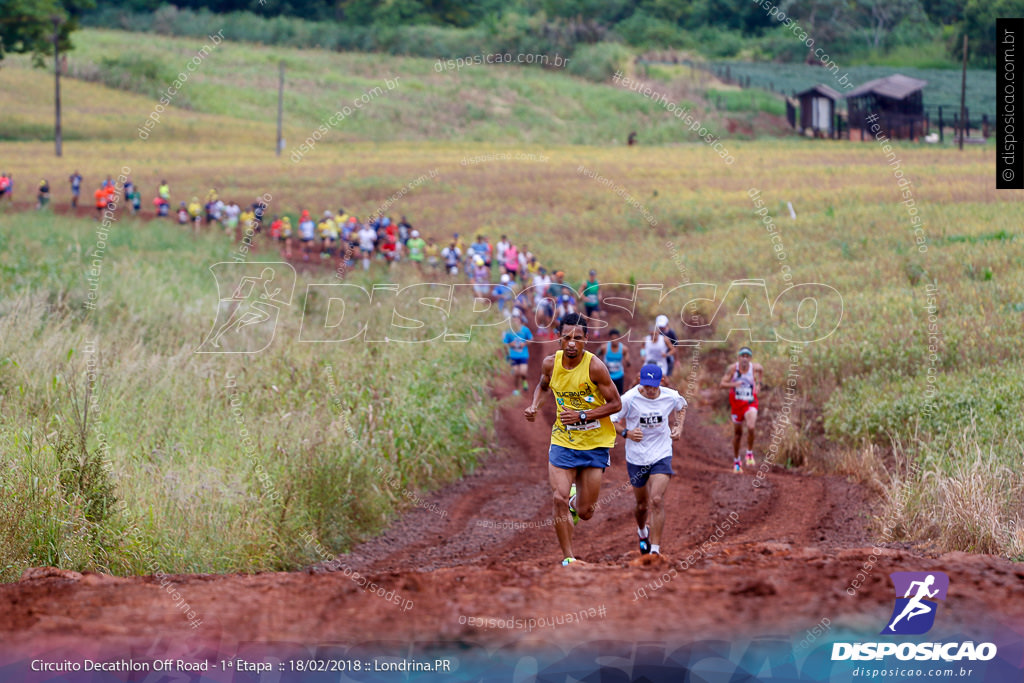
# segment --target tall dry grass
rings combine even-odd
[[[467,343],[367,343],[311,344],[298,342],[302,307],[286,309],[270,348],[252,355],[195,354],[212,324],[218,296],[208,265],[223,259],[226,246],[221,236],[193,238],[173,225],[117,224],[102,262],[96,311],[85,309],[88,287],[83,275],[95,252],[90,222],[21,215],[24,239],[7,233],[7,263],[25,264],[25,270],[3,285],[0,326],[0,577],[12,580],[28,566],[45,564],[118,573],[247,571],[294,568],[315,559],[301,536],[309,532],[337,552],[379,529],[408,499],[402,492],[428,490],[471,470],[492,441],[493,402],[487,388],[499,361],[497,334],[478,333]],[[331,282],[333,271],[299,276],[295,292],[302,294],[309,282]],[[381,468],[402,487],[384,485],[377,470]],[[468,324],[468,315],[457,313],[450,325]],[[356,274],[354,282],[370,287],[373,281]]]

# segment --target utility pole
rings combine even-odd
[[[54,27],[53,39],[54,49],[55,100],[55,149],[57,158],[62,156],[62,138],[61,115],[60,78],[59,43],[60,32],[59,31],[61,20],[59,16],[53,15],[52,20]]]
[[[963,59],[962,82],[960,118],[960,127],[959,149],[963,150],[965,131],[967,126],[965,104],[966,77],[968,46],[968,37],[965,32],[963,40]]]
[[[279,65],[279,93],[278,102],[277,125],[277,132],[276,155],[280,157],[283,145],[282,125],[283,111],[283,97],[285,66],[285,62],[282,60]]]

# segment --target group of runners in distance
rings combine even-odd
[[[625,370],[630,364],[628,347],[619,340],[619,332],[610,330],[611,340],[601,344],[597,355],[585,349],[589,336],[588,315],[570,311],[560,318],[558,328],[559,350],[543,359],[541,373],[530,404],[524,411],[525,420],[533,423],[550,390],[557,404],[548,454],[548,475],[553,497],[554,526],[563,557],[562,566],[577,562],[572,542],[575,525],[595,514],[604,470],[610,465],[610,451],[618,436],[624,438],[626,469],[635,497],[634,511],[640,554],[660,554],[666,515],[664,499],[672,475],[672,445],[682,434],[687,402],[679,392],[668,386],[676,340],[666,316],[658,316],[650,334],[645,337],[641,354],[643,360],[634,385],[624,392]],[[756,466],[753,450],[758,398],[764,369],[752,360],[752,350],[743,346],[721,379],[720,387],[727,388],[734,431],[733,471],[740,474],[745,466]],[[514,315],[513,327],[504,338],[517,381],[527,388],[526,371],[531,337],[518,312]],[[744,427],[748,431],[745,463],[741,462],[739,452]]]
[[[624,438],[627,473],[635,495],[635,516],[640,554],[660,554],[665,518],[664,498],[672,475],[672,443],[681,437],[687,402],[681,394],[666,384],[673,372],[678,339],[666,316],[659,315],[639,350],[640,366],[627,390],[627,370],[633,363],[629,346],[621,341],[619,331],[611,328],[595,354],[585,349],[586,342],[600,339],[600,329],[591,338],[588,321],[604,317],[600,304],[600,284],[594,269],[580,285],[567,283],[563,270],[547,270],[525,244],[518,248],[505,235],[494,245],[481,233],[468,246],[456,232],[443,248],[431,236],[424,239],[403,215],[397,222],[381,214],[364,223],[343,209],[314,218],[308,209],[300,211],[295,226],[287,215],[267,215],[268,205],[260,198],[244,208],[222,200],[212,188],[202,204],[197,197],[179,204],[176,220],[183,225],[220,227],[240,241],[242,232],[261,233],[280,245],[284,258],[336,259],[350,269],[360,260],[365,271],[374,259],[391,265],[409,261],[425,276],[465,274],[477,295],[491,298],[512,324],[501,339],[514,376],[514,394],[529,392],[528,368],[531,342],[558,337],[560,350],[546,357],[524,418],[533,423],[549,389],[558,405],[548,455],[556,533],[566,566],[576,561],[572,543],[574,525],[595,513],[602,478],[617,436]],[[719,386],[728,390],[733,434],[733,472],[756,465],[753,449],[763,371],[748,347],[742,347],[721,378]],[[118,190],[109,175],[95,191],[96,216],[119,208]],[[134,214],[141,210],[140,190],[128,179],[122,188],[124,201]],[[170,186],[162,180],[153,203],[159,216],[169,216]],[[84,178],[76,171],[69,177],[72,209],[77,207]],[[0,199],[12,197],[13,178],[6,172],[0,175]],[[41,181],[36,206],[41,210],[49,201],[49,182]],[[744,428],[748,433],[743,460],[740,453]],[[536,333],[524,322],[531,318],[536,322]]]
[[[480,295],[494,295],[494,284],[541,288],[557,300],[546,312],[549,323],[567,311],[574,311],[581,300],[590,311],[597,307],[597,282],[593,277],[580,288],[569,287],[563,280],[564,272],[546,269],[525,244],[516,245],[504,234],[495,244],[483,233],[468,241],[457,232],[443,243],[432,236],[422,236],[403,215],[398,221],[380,212],[363,220],[342,208],[320,212],[303,209],[292,216],[272,214],[267,201],[260,197],[245,205],[222,199],[216,188],[209,189],[202,201],[196,194],[188,201],[180,201],[172,213],[171,187],[166,179],[159,181],[153,201],[156,217],[175,218],[178,224],[193,227],[197,233],[202,227],[220,228],[240,242],[244,235],[260,235],[277,244],[284,258],[311,261],[335,260],[331,265],[350,270],[359,263],[367,271],[375,261],[391,267],[400,262],[409,262],[425,277],[455,277],[463,274]],[[120,191],[109,174],[95,190],[96,218],[101,221],[105,212],[128,208],[133,215],[140,213],[142,203],[140,189],[129,176]],[[69,177],[71,209],[77,209],[84,184],[83,176],[76,169]],[[0,177],[0,198],[10,198],[13,191],[13,176],[5,171]],[[43,208],[49,203],[50,189],[48,181],[41,180],[36,208]],[[509,296],[501,295],[499,305],[510,315]]]

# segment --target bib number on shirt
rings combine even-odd
[[[566,431],[587,431],[599,428],[599,420],[588,420],[588,421],[581,423],[566,426]]]
[[[606,364],[610,374],[617,374],[623,372],[623,367],[621,362],[614,361],[610,361]]]
[[[663,416],[660,414],[653,414],[649,415],[644,415],[640,416],[638,426],[644,429],[650,429],[659,427],[663,422]]]
[[[745,384],[735,388],[735,394],[736,400],[748,402],[752,402],[754,400],[753,393],[753,387]]]

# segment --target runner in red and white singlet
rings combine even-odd
[[[733,471],[738,473],[742,471],[739,451],[744,425],[747,429],[747,437],[746,466],[752,466],[756,464],[753,451],[758,405],[757,397],[763,378],[763,369],[760,364],[752,362],[752,351],[747,347],[742,347],[738,353],[738,361],[728,367],[720,383],[720,387],[730,389],[729,396],[731,419],[734,425],[733,447],[734,455]]]

